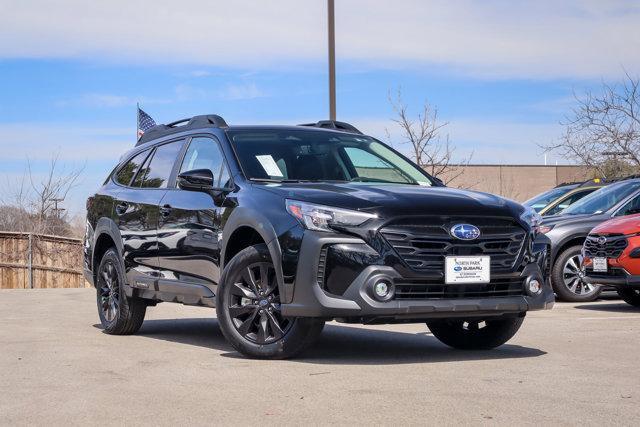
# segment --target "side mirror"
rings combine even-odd
[[[214,189],[214,180],[212,171],[208,169],[194,169],[179,174],[177,179],[179,188],[186,190],[201,191],[209,191]]]

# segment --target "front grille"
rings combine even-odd
[[[504,297],[524,295],[524,289],[522,280],[518,278],[509,278],[507,279],[494,279],[488,284],[473,284],[453,285],[427,281],[396,280],[394,284],[395,286],[395,299],[400,300],[450,299],[476,298],[495,297]]]
[[[491,257],[491,272],[509,271],[513,268],[524,245],[526,238],[526,232],[516,221],[510,218],[498,217],[460,217],[426,216],[419,219],[408,219],[391,223],[381,229],[381,234],[407,264],[415,270],[422,272],[444,272],[445,256],[482,255],[487,255]],[[481,233],[479,238],[471,241],[460,240],[452,237],[449,232],[452,226],[459,223],[471,224],[479,228]]]
[[[585,255],[591,258],[599,257],[606,258],[613,258],[615,259],[619,257],[627,246],[628,242],[625,236],[620,234],[612,235],[597,235],[589,235],[585,241],[584,248]],[[603,243],[601,239],[605,240]]]

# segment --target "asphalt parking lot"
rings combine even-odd
[[[640,311],[620,301],[610,300],[587,304],[557,304],[553,311],[530,313],[518,335],[510,343],[494,351],[464,352],[448,349],[431,336],[424,325],[359,327],[328,323],[320,341],[295,361],[261,361],[244,359],[225,343],[211,309],[162,304],[149,310],[143,327],[137,336],[115,337],[100,332],[92,289],[57,289],[26,291],[0,291],[0,424],[247,424],[455,424],[547,424],[636,425],[640,416]]]

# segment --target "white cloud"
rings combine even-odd
[[[56,102],[56,106],[64,107],[74,105],[102,108],[116,108],[126,106],[136,105],[136,100],[131,97],[111,94],[105,94],[91,93],[89,94],[84,94],[78,98],[70,99],[64,99]]]
[[[55,105],[59,107],[75,106],[79,106],[97,108],[104,108],[135,107],[138,102],[145,105],[154,104],[165,104],[172,101],[169,99],[161,99],[142,97],[135,97],[112,94],[100,93],[86,93],[88,94],[83,94],[76,98],[63,99],[56,102]]]
[[[81,162],[89,160],[117,160],[121,154],[135,145],[135,122],[130,129],[118,128],[91,127],[48,123],[14,123],[12,124],[0,124],[0,150],[3,161],[23,161],[28,158],[34,160],[47,160],[57,153],[61,159],[68,161]]]
[[[194,70],[189,73],[189,75],[192,77],[207,77],[211,75],[211,72],[206,70]]]
[[[220,94],[222,99],[233,100],[243,100],[259,98],[269,96],[266,92],[258,88],[255,83],[249,82],[250,83],[236,84],[231,84],[226,86],[224,90]]]
[[[270,96],[268,92],[261,89],[253,82],[248,81],[237,84],[225,84],[222,88],[210,90],[197,86],[185,83],[178,84],[174,89],[176,100],[185,101],[196,99],[216,99],[232,101],[242,100],[246,100]]]
[[[391,3],[387,1],[343,0],[336,5],[336,26],[338,59],[360,61],[383,68],[441,66],[478,77],[554,78],[559,77],[585,78],[619,76],[622,65],[632,72],[640,71],[640,4],[633,0],[590,0],[515,2],[495,0],[485,1],[407,0]],[[326,13],[324,1],[306,0],[212,2],[204,0],[182,2],[179,7],[171,1],[118,0],[107,2],[23,0],[19,2],[3,2],[0,6],[0,58],[83,58],[104,59],[119,62],[159,62],[255,68],[307,66],[309,61],[324,63],[326,58]]]

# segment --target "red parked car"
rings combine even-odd
[[[640,307],[640,213],[609,220],[595,227],[588,236],[583,247],[583,264],[586,282],[614,286],[621,297],[629,304]]]

